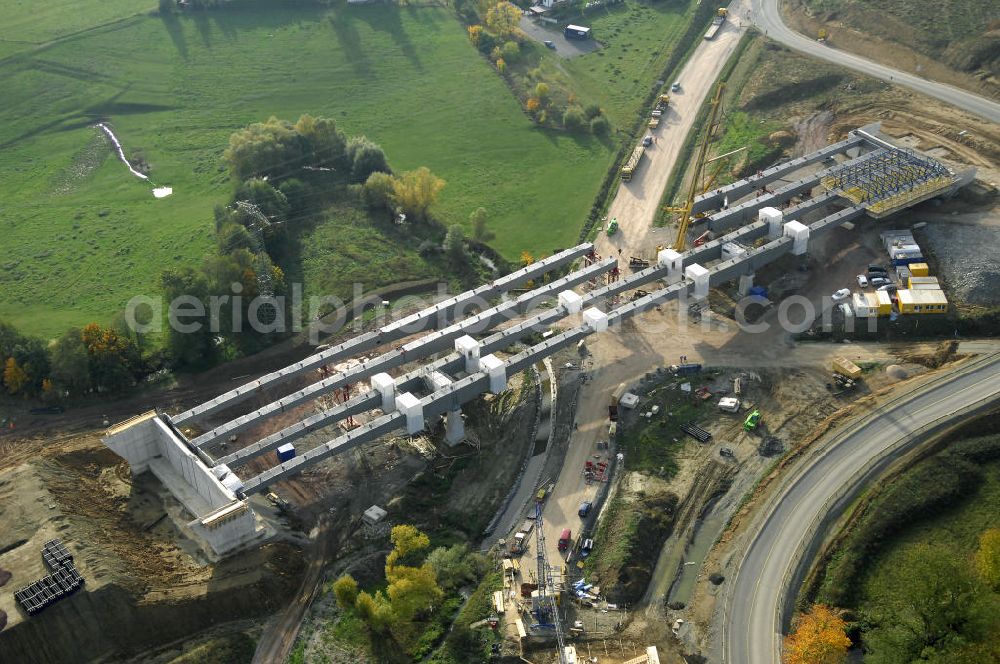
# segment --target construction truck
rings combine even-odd
[[[725,21],[728,15],[728,11],[727,8],[719,8],[715,16],[709,29],[706,33],[704,37],[705,40],[710,40],[714,38]]]
[[[658,101],[658,106],[664,108],[669,105],[669,98],[670,100],[669,94],[659,94]]]
[[[634,173],[638,167],[642,159],[645,149],[642,145],[638,145],[629,157],[621,171],[621,178],[623,181],[627,181],[631,180]]]
[[[648,122],[647,126],[651,129],[657,128],[660,122],[660,117],[652,117]]]

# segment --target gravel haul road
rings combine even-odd
[[[841,434],[842,438],[798,474],[786,489],[771,502],[770,510],[744,554],[727,603],[723,627],[724,661],[734,664],[772,664],[781,660],[782,605],[791,576],[808,541],[810,531],[844,492],[857,484],[871,464],[885,453],[895,455],[907,448],[907,444],[918,430],[969,407],[1000,398],[1000,356],[994,356],[961,374],[946,374],[930,388],[892,403],[878,414]]]

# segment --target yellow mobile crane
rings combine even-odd
[[[677,213],[681,215],[678,224],[678,233],[673,247],[675,251],[681,252],[685,249],[687,229],[690,223],[693,204],[698,191],[706,161],[708,147],[715,137],[719,124],[718,119],[722,103],[722,96],[726,83],[721,81],[711,102],[711,107],[706,135],[699,148],[695,164],[695,169],[685,202],[682,207],[666,207],[667,212]]]

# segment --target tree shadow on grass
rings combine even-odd
[[[375,31],[385,32],[391,36],[402,52],[418,71],[423,71],[422,64],[417,50],[402,23],[401,16],[402,9],[389,8],[381,12],[367,12],[359,14],[359,18],[367,23]],[[407,10],[411,16],[419,17],[421,10],[417,8],[411,8]]]
[[[177,17],[172,13],[166,12],[160,14],[161,21],[176,49],[181,58],[186,61],[188,60],[188,50],[187,41],[183,29]]]
[[[374,74],[371,60],[366,49],[363,44],[354,24],[354,19],[340,14],[329,16],[327,20],[344,52],[346,58],[357,75],[364,77],[367,81],[374,81]]]

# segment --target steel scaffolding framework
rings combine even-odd
[[[953,183],[954,177],[947,167],[935,160],[906,149],[896,148],[882,148],[851,162],[822,178],[822,184],[828,189],[878,214],[913,203],[916,198],[925,198]]]

